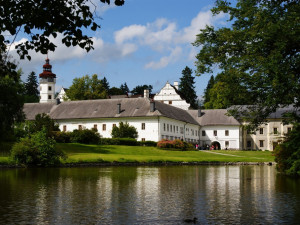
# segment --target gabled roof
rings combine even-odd
[[[201,110],[201,117],[198,117],[198,110],[188,110],[188,111],[198,123],[202,126],[224,125],[232,125],[239,126],[240,124],[238,120],[231,116],[227,116],[227,110],[225,109],[213,109],[209,110]]]
[[[93,100],[75,101],[71,101],[63,102],[57,105],[56,103],[34,103],[24,104],[24,112],[27,120],[33,120],[37,114],[41,113],[45,113],[55,120],[74,119],[108,118],[127,117],[143,117],[162,116],[177,120],[178,120],[193,124],[198,124],[195,120],[187,111],[168,105],[155,101],[155,111],[150,113],[150,100],[145,98],[123,98],[121,99],[107,99]],[[118,104],[121,104],[121,114],[118,113]]]

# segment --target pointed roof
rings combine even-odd
[[[43,65],[43,72],[39,74],[39,77],[42,78],[56,78],[56,74],[52,73],[52,65],[48,62],[50,61],[48,57],[47,57],[45,61],[47,62]]]

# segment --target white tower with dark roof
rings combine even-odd
[[[44,103],[51,102],[55,101],[55,90],[56,76],[53,72],[52,74],[52,67],[49,63],[50,60],[49,60],[47,56],[46,62],[43,66],[43,71],[40,75],[39,73],[40,91],[40,103]]]

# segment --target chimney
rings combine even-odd
[[[155,103],[156,102],[152,101],[150,103],[150,112],[154,112],[155,110]]]
[[[174,83],[174,87],[178,90],[179,86],[178,88],[179,84],[178,81],[175,81]]]
[[[199,108],[198,111],[198,117],[201,117],[202,115],[201,108]]]
[[[118,103],[117,106],[117,114],[120,114],[121,112],[121,103]]]
[[[150,90],[146,89],[144,91],[144,98],[149,98],[149,91]]]

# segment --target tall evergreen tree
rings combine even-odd
[[[153,89],[152,85],[140,85],[136,86],[136,87],[132,89],[131,93],[135,95],[142,95],[144,94],[144,90],[148,89],[150,94],[151,94],[152,89]]]
[[[192,76],[192,70],[188,67],[186,66],[184,70],[182,72],[182,76],[180,79],[179,90],[184,96],[186,101],[190,104],[192,108],[196,109],[198,108],[197,103],[197,96],[195,91],[195,87],[194,85],[195,83],[194,78],[196,78]]]
[[[129,88],[128,87],[126,82],[123,84],[121,84],[120,89],[122,90],[123,94],[126,94],[130,92]]]
[[[25,83],[25,102],[28,103],[35,102],[39,102],[39,96],[38,85],[37,78],[35,74],[36,73],[32,71],[29,75],[26,82]]]
[[[215,80],[213,75],[212,74],[210,79],[211,80],[209,80],[205,90],[204,91],[203,104],[204,104],[210,101],[209,93],[210,89],[214,86]]]
[[[105,76],[100,82],[101,82],[102,86],[107,92],[108,93],[109,93],[110,87],[109,83],[106,78]]]

